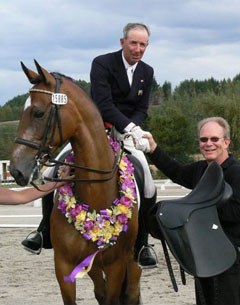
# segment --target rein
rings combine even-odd
[[[121,143],[121,147],[118,152],[115,156],[114,162],[112,167],[111,170],[102,170],[86,167],[80,166],[75,164],[71,164],[69,163],[56,160],[54,160],[50,161],[56,164],[62,165],[66,165],[72,168],[80,169],[95,173],[101,174],[105,175],[110,174],[110,176],[106,178],[96,179],[87,179],[75,178],[71,179],[55,178],[44,177],[45,180],[50,181],[59,182],[63,181],[70,182],[91,182],[95,183],[100,182],[104,182],[110,180],[114,177],[115,170],[119,167],[119,163],[122,158],[123,153],[122,142]]]

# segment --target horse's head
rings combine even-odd
[[[13,150],[11,160],[11,173],[18,184],[23,186],[28,184],[31,179],[35,179],[35,171],[36,167],[44,158],[49,159],[52,153],[74,134],[76,128],[73,124],[74,105],[71,100],[66,94],[71,91],[68,87],[68,80],[66,85],[66,80],[56,73],[50,73],[44,69],[35,61],[37,72],[30,70],[21,62],[22,68],[29,81],[33,86],[29,91],[29,96],[26,101],[23,109]],[[67,123],[67,129],[65,127]]]

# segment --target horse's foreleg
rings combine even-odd
[[[141,300],[140,289],[140,281],[142,270],[134,260],[135,259],[132,259],[128,262],[127,267],[127,273],[125,279],[124,286],[123,284],[124,289],[122,292],[121,298],[122,302],[121,304],[126,304],[137,305],[142,304]]]
[[[60,288],[64,305],[76,305],[76,283],[69,283],[64,281],[64,276],[69,275],[72,270],[74,267],[62,259],[57,259],[55,256],[55,271],[56,275]]]
[[[126,260],[123,256],[122,258],[116,260],[111,264],[107,266],[104,266],[104,270],[106,277],[106,296],[105,303],[103,304],[110,305],[119,305],[121,304],[120,299],[121,292],[124,279],[126,275],[126,271],[127,265]]]
[[[106,282],[103,276],[103,272],[101,268],[98,267],[93,265],[91,269],[88,274],[92,280],[94,285],[94,291],[95,297],[99,304],[100,305],[105,304],[106,288]]]

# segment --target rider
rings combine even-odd
[[[112,124],[112,133],[116,139],[123,141],[125,149],[138,159],[142,164],[144,172],[144,205],[155,203],[156,199],[156,191],[147,160],[142,152],[136,148],[143,148],[149,145],[147,139],[142,139],[143,131],[140,126],[147,117],[147,113],[149,105],[149,97],[153,79],[153,68],[142,61],[141,60],[148,45],[149,41],[150,32],[148,27],[141,23],[128,23],[123,30],[123,37],[120,39],[121,49],[115,52],[98,56],[93,60],[90,74],[91,84],[91,95],[93,100],[99,108],[104,122]],[[156,265],[156,261],[147,247],[140,251],[143,246],[148,246],[148,235],[145,230],[145,226],[142,219],[140,206],[139,215],[139,232],[136,247],[136,253],[140,252],[139,263],[143,266],[147,266]]]

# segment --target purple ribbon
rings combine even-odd
[[[99,252],[101,251],[97,250],[96,252],[90,255],[86,258],[79,264],[78,264],[68,276],[64,276],[64,280],[65,282],[69,282],[73,283],[75,280],[78,273],[79,273],[85,268],[89,267],[89,266],[94,258],[95,255]]]

